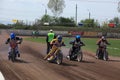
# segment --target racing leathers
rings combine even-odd
[[[21,44],[22,40],[22,38],[16,37],[14,39],[8,38],[6,42],[5,43],[5,44],[9,44],[8,57],[11,51],[12,47],[15,47],[16,55],[17,53],[19,58],[20,56],[20,54],[18,48],[18,44]]]
[[[44,57],[45,60],[51,57],[52,56],[53,58],[54,54],[55,56],[58,50],[59,50],[61,46],[65,46],[63,39],[60,43],[58,40],[59,39],[53,39],[50,43],[52,47],[50,51],[47,55],[47,56]]]

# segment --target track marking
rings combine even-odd
[[[5,80],[5,79],[2,73],[0,71],[0,80]]]
[[[117,50],[120,50],[119,48],[109,47],[106,48]]]

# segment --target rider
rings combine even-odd
[[[98,54],[100,54],[98,52],[100,48],[105,48],[106,50],[107,45],[110,45],[110,43],[108,43],[108,42],[105,37],[106,36],[102,36],[97,42],[98,48],[96,54],[96,58],[98,58]]]
[[[66,57],[69,58],[70,58],[70,57],[75,50],[77,48],[81,49],[81,46],[85,46],[85,45],[81,40],[81,36],[80,35],[76,35],[75,38],[75,40],[71,41],[70,44],[72,44],[72,47],[70,51],[68,56]]]
[[[17,47],[15,48],[16,50],[16,55],[17,53],[19,58],[20,56],[20,54],[18,48],[18,44],[21,44],[22,40],[22,38],[16,36],[15,33],[10,33],[10,39],[9,37],[5,43],[10,45],[8,53],[8,57],[9,57],[11,50],[11,48],[13,45]]]
[[[51,48],[50,43],[56,36],[55,35],[55,34],[51,28],[50,31],[47,35],[46,39],[47,47],[47,54],[48,54]]]
[[[53,39],[50,43],[50,44],[52,47],[52,48],[48,54],[48,55],[44,57],[45,60],[49,58],[53,55],[55,55],[55,54],[57,51],[57,49],[58,51],[61,46],[65,46],[63,39],[62,41],[62,36],[60,35],[58,35],[56,39]]]

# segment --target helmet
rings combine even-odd
[[[76,35],[76,40],[79,41],[81,37],[80,35]]]
[[[17,36],[13,33],[10,33],[10,38],[13,39]]]
[[[60,43],[62,40],[62,36],[60,35],[58,35],[57,38]]]
[[[50,32],[53,32],[52,28],[51,30],[50,28]]]
[[[82,37],[80,35],[76,35],[76,39],[80,39]]]
[[[102,40],[106,40],[104,36],[101,37]]]

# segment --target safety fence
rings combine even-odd
[[[90,32],[86,32],[80,31],[81,32],[77,31],[68,31],[70,32],[66,31],[55,31],[53,32],[57,35],[62,35],[67,37],[68,35],[68,37],[77,35],[81,35],[83,37],[99,37],[103,35],[110,38],[120,38],[120,33],[110,33],[104,32],[106,33],[98,32],[92,32],[88,31]],[[14,32],[16,35],[25,36],[32,36],[33,30],[7,30],[8,33]],[[50,30],[42,31],[38,30],[40,31],[36,31],[39,33],[36,35],[41,36],[46,36],[49,31]],[[1,29],[0,31],[1,33]]]

